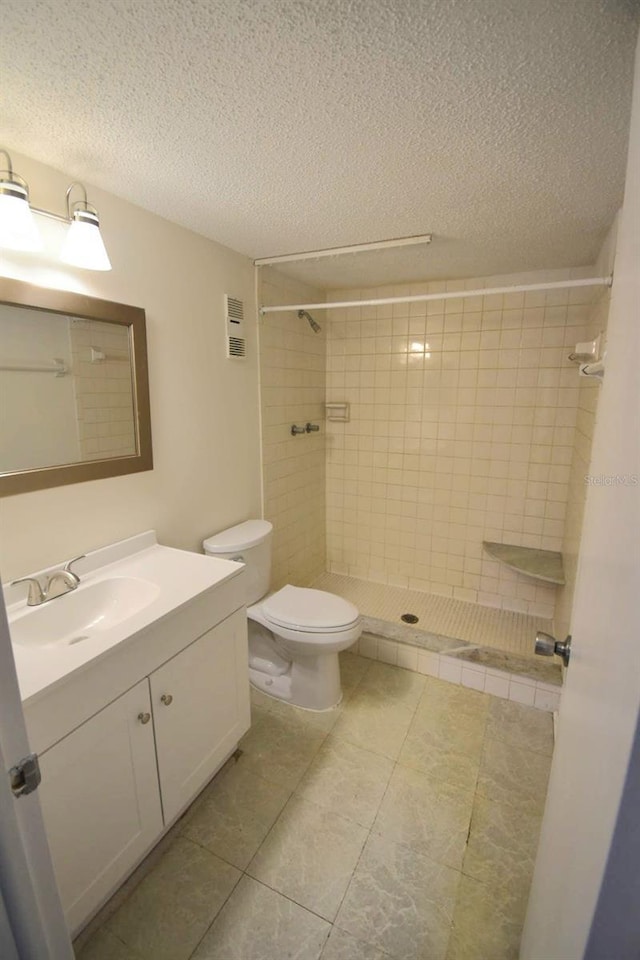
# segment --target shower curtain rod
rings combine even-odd
[[[282,312],[296,310],[312,310],[383,305],[464,298],[502,294],[593,286],[611,286],[613,280],[612,276],[570,280],[553,282],[489,288],[481,289],[385,298],[318,303],[308,303],[260,307],[260,314],[265,315],[269,313]]]

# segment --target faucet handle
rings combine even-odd
[[[31,606],[38,605],[44,602],[45,596],[40,582],[38,579],[31,577],[25,577],[12,581],[11,586],[23,583],[28,583],[29,585],[27,605]]]
[[[71,570],[71,566],[78,561],[85,558],[87,555],[79,555],[72,559],[67,562],[64,567],[64,571],[68,572],[71,576],[75,578],[78,584],[80,582],[80,578],[75,572]]]

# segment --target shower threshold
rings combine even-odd
[[[482,606],[477,604],[325,572],[311,586],[340,595],[357,605],[363,618],[363,633],[358,643],[358,652],[363,655],[545,709],[556,709],[562,681],[560,664],[532,655],[536,631],[552,632],[552,622],[548,619]]]

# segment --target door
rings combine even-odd
[[[622,909],[630,888],[615,878],[617,850],[640,845],[637,828],[621,835],[623,816],[613,849],[612,842],[621,803],[640,776],[637,755],[629,766],[640,706],[640,456],[639,325],[640,281],[640,58],[636,55],[636,73],[624,207],[621,214],[609,321],[607,363],[594,436],[591,475],[596,478],[588,488],[572,622],[573,649],[559,714],[558,733],[539,848],[522,943],[522,960],[580,960],[584,957],[636,960],[640,953],[637,909]],[[597,943],[598,931],[605,930],[605,943]],[[639,883],[636,863],[634,884]]]
[[[9,960],[15,954],[22,960],[72,960],[73,952],[61,905],[46,837],[39,799],[39,790],[18,798],[13,795],[7,771],[30,752],[22,708],[3,595],[0,589],[0,918],[0,956]]]
[[[243,608],[205,634],[152,674],[150,679],[161,791],[165,824],[169,825],[193,798],[235,747],[250,725],[246,614]]]
[[[155,841],[162,828],[162,823],[148,685],[146,678],[41,755],[40,761],[42,776],[40,798],[59,888],[69,927],[75,933],[87,918],[110,894]]]

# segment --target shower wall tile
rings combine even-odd
[[[325,516],[325,453],[326,439],[324,422],[326,342],[326,324],[322,317],[318,318],[323,328],[320,333],[314,333],[306,322],[292,312],[265,315],[259,320],[263,485],[263,515],[274,524],[272,587],[277,588],[287,583],[306,585],[325,570],[326,559]],[[293,280],[270,268],[260,268],[259,302],[264,305],[317,301],[325,299],[321,292]],[[291,437],[291,424],[304,425],[308,422],[319,423],[320,431]]]
[[[327,422],[326,474],[328,567],[329,571],[542,617],[553,617],[557,588],[525,578],[483,554],[482,539],[554,550],[562,549],[574,451],[582,388],[576,368],[566,357],[591,327],[594,293],[590,287],[328,311],[327,401],[349,401],[352,415],[349,423]],[[326,298],[346,300],[549,281],[588,275],[591,269],[581,269],[359,290],[331,291]]]

